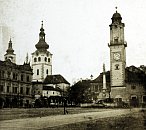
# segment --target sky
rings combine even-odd
[[[138,67],[141,65],[146,65],[146,14],[145,16],[146,8],[146,0],[0,0],[0,26],[5,26],[9,29],[7,37],[7,41],[11,37],[16,56],[16,64],[23,64],[27,53],[31,59],[31,54],[36,50],[35,46],[39,39],[39,35],[42,19],[44,22],[44,27],[46,35],[46,41],[49,45],[49,50],[53,55],[53,64],[52,62],[53,70],[53,74],[60,74],[71,83],[80,79],[85,79],[90,78],[91,73],[95,79],[102,71],[103,65],[105,62],[106,70],[110,70],[110,50],[108,46],[110,39],[110,30],[109,26],[111,23],[111,17],[116,11],[115,7],[117,7],[117,11],[121,14],[122,18],[122,22],[125,23],[125,41],[127,42],[126,55],[126,62],[127,66],[134,65]],[[3,58],[9,42],[2,42],[0,40],[0,60],[4,60]]]

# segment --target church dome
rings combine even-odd
[[[45,49],[45,50],[49,48],[49,45],[42,39],[38,40],[40,41],[34,46],[39,50],[42,49],[40,50],[44,49]]]
[[[50,47],[49,46],[45,41],[45,34],[43,26],[43,22],[42,20],[42,24],[39,35],[39,42],[34,46],[39,50],[46,50]]]
[[[114,13],[112,18],[121,18],[121,14],[116,11],[116,13]]]
[[[118,13],[117,11],[113,14],[112,18],[111,18],[113,23],[116,22],[122,23],[121,22],[122,18],[120,13]]]

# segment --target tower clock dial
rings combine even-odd
[[[117,61],[120,60],[121,56],[120,53],[117,52],[113,54],[114,61],[115,60]]]

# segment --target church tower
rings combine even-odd
[[[45,38],[45,34],[43,26],[43,22],[42,20],[42,24],[39,35],[39,41],[35,46],[37,50],[33,53],[32,54],[32,61],[33,77],[33,81],[38,81],[42,82],[44,80],[47,75],[52,75],[52,54],[47,50],[49,47],[50,46],[46,43]]]
[[[9,59],[12,63],[16,63],[16,54],[15,56],[14,51],[12,47],[12,42],[10,37],[10,40],[8,44],[8,49],[6,50],[6,54],[4,55],[4,59],[7,60]]]
[[[125,84],[125,75],[126,59],[126,53],[125,48],[128,46],[125,44],[124,33],[124,29],[125,25],[126,24],[122,23],[122,18],[120,14],[116,11],[113,15],[111,19],[112,19],[112,23],[108,26],[110,26],[110,42],[109,46],[110,50],[110,71],[111,87],[123,87]]]

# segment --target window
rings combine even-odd
[[[41,61],[41,57],[38,57],[38,61],[40,62]]]
[[[29,95],[30,88],[26,88],[26,95]]]
[[[2,69],[1,74],[1,78],[4,78],[5,76],[4,77],[5,73]]]
[[[48,76],[48,70],[47,68],[46,73]]]
[[[115,66],[115,70],[119,70],[119,64],[116,64]]]
[[[44,58],[45,62],[47,62],[47,58],[46,57]]]
[[[48,58],[48,62],[50,62],[50,58]]]
[[[131,89],[136,89],[136,86],[131,86]]]
[[[19,76],[17,74],[13,73],[13,79],[16,80],[17,80],[17,76]]]
[[[23,94],[23,87],[21,87],[20,90],[20,94]]]
[[[144,95],[143,98],[143,103],[146,103],[146,95]]]
[[[13,93],[17,93],[17,87],[13,87]]]
[[[11,73],[8,71],[7,73],[7,77],[10,78]]]
[[[25,80],[24,79],[24,75],[21,75],[21,81]]]
[[[34,62],[37,62],[37,58],[34,58]]]
[[[10,86],[7,86],[7,92],[8,94],[10,90]]]
[[[27,76],[27,82],[29,82],[29,76]]]
[[[3,85],[0,85],[0,92],[3,92],[4,88]]]
[[[37,75],[39,75],[39,69],[37,69]]]

